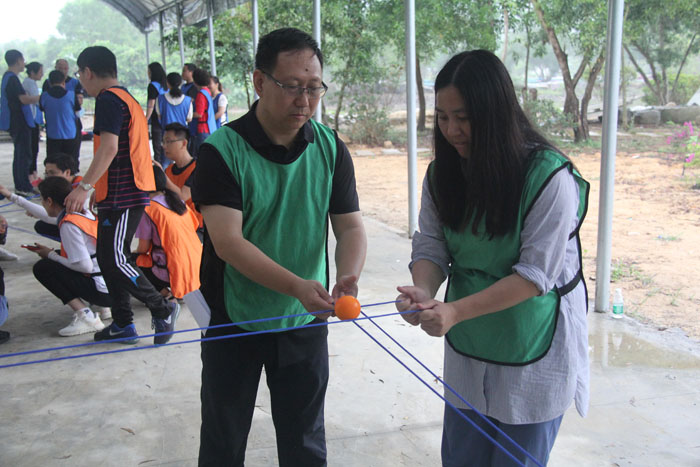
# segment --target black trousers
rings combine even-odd
[[[82,140],[82,123],[80,118],[76,117],[76,134],[73,147],[73,152],[68,154],[73,154],[75,159],[77,163],[77,168],[79,172],[80,160],[80,151]]]
[[[310,467],[326,465],[326,451],[324,417],[324,403],[329,371],[326,325],[290,331],[201,342],[201,356],[203,365],[201,394],[202,412],[199,459],[199,466],[243,466],[248,435],[251,425],[261,371],[264,366],[271,397],[271,409],[276,435],[279,463],[281,467]],[[206,336],[214,335],[211,329]]]
[[[153,286],[143,274],[132,259],[130,248],[131,242],[144,210],[143,206],[119,210],[98,210],[97,259],[111,298],[113,302],[112,309],[113,320],[119,327],[123,327],[133,322],[133,314],[130,303],[130,297],[134,296],[148,307],[153,317],[163,319],[167,318],[170,313],[167,301]]]
[[[35,127],[30,129],[31,133],[31,158],[29,170],[30,174],[37,172],[37,161],[39,149],[39,145],[40,129],[38,123]]]
[[[46,258],[38,261],[33,267],[33,273],[36,279],[48,290],[65,304],[76,298],[80,298],[90,303],[104,307],[112,307],[112,301],[109,295],[98,290],[92,277],[87,276],[71,269],[53,260]]]
[[[153,153],[153,158],[162,165],[164,161],[164,153],[162,144],[163,130],[159,124],[151,124],[151,134]]]
[[[60,231],[58,225],[48,223],[44,221],[40,220],[35,223],[34,228],[38,234],[53,240],[60,242]]]
[[[74,157],[76,140],[74,139],[57,139],[47,138],[46,147],[47,157],[59,153],[70,155]]]

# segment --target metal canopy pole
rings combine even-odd
[[[216,65],[214,43],[214,37],[213,14],[213,6],[211,1],[207,2],[208,10],[207,8],[208,20],[208,35],[209,39],[210,59],[211,75],[217,75],[216,69]]]
[[[595,312],[607,312],[609,307],[611,264],[612,218],[613,212],[614,184],[618,110],[619,85],[623,20],[624,0],[613,0],[609,1],[608,16],[607,43],[604,95],[603,126],[601,157],[600,188],[596,274]]]
[[[145,33],[144,31],[145,41],[146,63],[147,67],[150,63],[150,59],[149,42],[149,36],[148,38],[149,33],[146,31]]]
[[[314,37],[318,45],[321,49],[321,13],[320,0],[313,0],[313,23]],[[322,101],[320,99],[315,113],[314,118],[317,122],[322,122]]]
[[[166,52],[164,40],[164,31],[163,16],[163,12],[161,11],[159,16],[160,36],[160,40],[162,59],[162,65],[164,69],[167,69],[166,64]]]
[[[178,4],[177,9],[177,18],[178,38],[180,58],[181,63],[180,68],[184,67],[185,60],[184,49],[184,43],[182,27],[182,6]]]
[[[408,227],[408,236],[412,237],[417,228],[418,211],[417,206],[417,151],[416,106],[416,57],[415,34],[415,0],[404,0],[406,17],[405,22],[406,62],[407,128],[408,174],[409,216]]]

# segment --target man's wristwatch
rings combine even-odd
[[[80,181],[78,186],[80,187],[87,192],[93,189],[93,185],[90,184],[83,181]]]

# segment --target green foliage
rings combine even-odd
[[[363,144],[371,144],[375,145],[382,144],[388,137],[390,126],[389,118],[386,111],[373,96],[365,93],[358,93],[349,106],[347,121],[349,128],[348,134],[352,142]]]
[[[690,99],[700,86],[700,76],[696,76],[681,74],[679,77],[675,90],[669,96],[669,102],[673,102],[683,106]],[[662,105],[664,104],[654,90],[648,86],[644,86],[642,101],[648,105]]]
[[[556,136],[561,138],[564,137],[570,137],[570,129],[574,123],[569,116],[556,107],[553,101],[546,99],[539,99],[535,100],[529,99],[523,103],[523,109],[531,122],[540,132],[550,137]]]

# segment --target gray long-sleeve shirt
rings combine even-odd
[[[581,417],[587,414],[589,399],[589,377],[588,336],[586,316],[586,296],[583,281],[576,288],[561,299],[560,312],[551,348],[542,359],[526,366],[509,366],[486,363],[459,354],[445,341],[444,377],[446,382],[479,411],[504,423],[517,424],[537,423],[551,420],[563,414],[573,400]],[[579,201],[579,188],[572,175],[566,170],[560,170],[548,183],[526,217],[521,235],[520,259],[512,271],[536,285],[541,294],[546,294],[555,286],[561,287],[569,282],[580,269],[578,248],[576,238],[569,239],[569,235],[578,224],[577,210]],[[419,229],[414,235],[411,267],[417,260],[428,260],[438,265],[446,276],[451,259],[426,177],[423,183]],[[469,408],[446,388],[445,397],[459,408]]]

